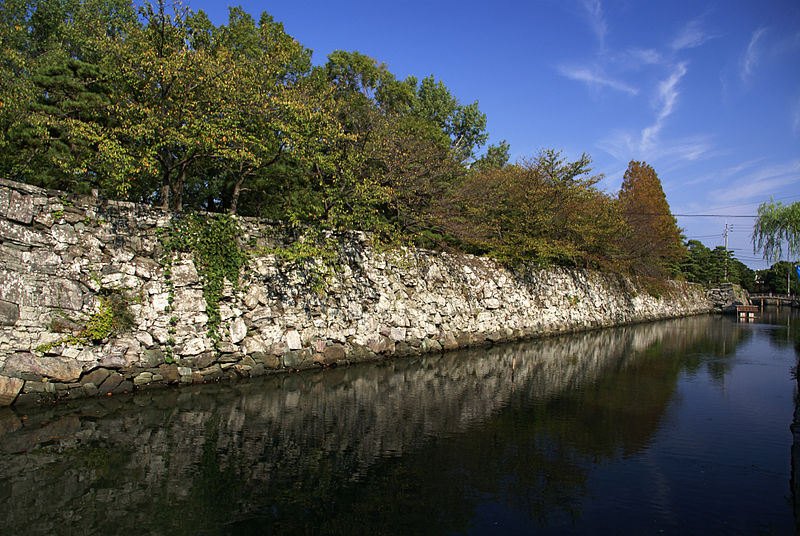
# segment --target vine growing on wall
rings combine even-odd
[[[170,264],[176,253],[193,253],[196,268],[202,280],[208,318],[208,335],[214,340],[219,340],[220,336],[218,330],[221,320],[219,305],[227,279],[236,289],[239,283],[239,271],[246,262],[247,256],[238,243],[242,233],[234,217],[225,214],[205,215],[193,213],[178,221],[173,220],[173,224],[166,236],[161,239],[165,250],[167,263]]]
[[[337,244],[333,237],[319,229],[307,228],[299,237],[290,244],[286,246],[266,247],[253,250],[254,255],[272,255],[280,264],[289,266],[296,269],[302,270],[307,278],[307,283],[311,289],[318,293],[323,292],[337,267],[338,255]]]
[[[65,313],[60,313],[71,325],[79,326],[77,330],[55,341],[37,346],[35,350],[44,353],[59,345],[73,345],[90,344],[102,341],[111,336],[128,330],[134,325],[134,318],[129,306],[129,301],[124,291],[114,289],[100,288],[99,295],[99,309],[81,321],[68,317]],[[51,323],[51,329],[55,327],[57,323]]]

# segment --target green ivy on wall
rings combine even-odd
[[[228,280],[234,287],[238,287],[240,269],[246,263],[247,255],[240,247],[239,240],[242,233],[234,217],[224,214],[205,215],[192,213],[179,220],[173,220],[173,225],[162,239],[167,261],[170,265],[176,253],[193,253],[196,268],[202,280],[208,318],[208,335],[214,340],[220,340],[218,329],[221,321],[219,303],[222,297],[225,281]]]

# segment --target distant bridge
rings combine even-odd
[[[789,305],[797,307],[800,306],[800,299],[796,296],[768,293],[754,293],[749,296],[750,303],[756,305]]]

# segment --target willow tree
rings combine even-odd
[[[758,216],[755,223],[752,238],[754,245],[754,252],[762,251],[765,258],[775,262],[783,256],[785,245],[789,256],[800,257],[800,201],[788,205],[771,200],[761,204],[758,209]]]

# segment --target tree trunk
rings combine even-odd
[[[183,191],[186,169],[189,163],[182,163],[179,168],[179,172],[174,183],[173,188],[174,210],[182,213],[183,197]]]
[[[168,211],[169,209],[170,185],[167,179],[165,177],[165,182],[162,184],[160,196],[161,196],[161,209],[164,211]]]
[[[239,172],[235,181],[233,190],[231,198],[231,202],[229,212],[230,215],[235,215],[237,211],[238,205],[238,201],[240,194],[241,190],[241,186],[245,179],[246,175],[243,171],[243,164],[244,163],[240,162],[239,167]]]

